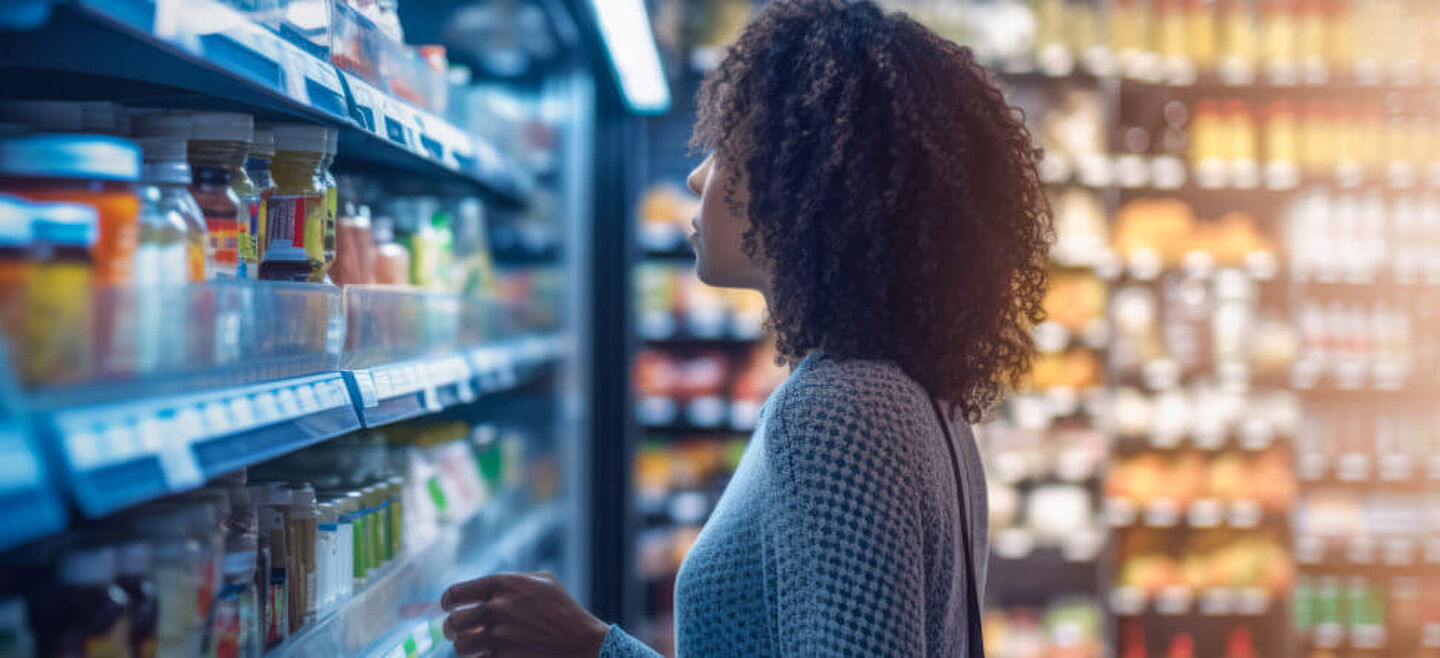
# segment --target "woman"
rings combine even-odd
[[[979,656],[977,588],[985,576],[986,512],[984,477],[970,428],[1027,369],[1032,347],[1028,328],[1040,320],[1052,226],[1035,167],[1038,157],[1018,112],[1009,107],[969,52],[902,15],[886,14],[869,2],[776,0],[765,7],[702,85],[694,144],[713,153],[690,175],[689,186],[703,197],[693,236],[700,279],[711,285],[755,289],[765,294],[780,355],[794,370],[770,398],[738,469],[678,574],[674,595],[676,648],[681,656]],[[446,592],[446,632],[461,655],[623,657],[656,655],[624,632],[589,615],[548,575],[501,574],[455,585]]]

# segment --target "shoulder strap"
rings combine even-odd
[[[967,600],[966,610],[968,633],[966,642],[969,658],[984,658],[985,654],[981,618],[981,611],[978,600],[978,585],[975,574],[969,525],[965,502],[965,493],[958,454],[955,447],[950,425],[937,400],[932,397],[930,401],[952,459],[951,463],[957,494],[963,553]]]

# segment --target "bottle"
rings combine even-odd
[[[245,165],[245,169],[259,197],[260,209],[250,228],[250,235],[256,258],[251,278],[259,278],[259,263],[263,261],[264,249],[267,243],[265,230],[269,199],[274,194],[275,185],[271,175],[271,165],[275,153],[273,132],[268,128],[256,128],[253,134]]]
[[[197,610],[202,621],[203,629],[201,651],[204,656],[214,656],[216,632],[214,613],[223,579],[223,566],[225,555],[225,534],[221,523],[228,515],[228,497],[222,497],[223,507],[205,489],[193,493],[190,499],[180,504],[189,529],[201,548],[202,561],[200,575],[200,587],[197,597]]]
[[[317,596],[316,553],[318,525],[318,513],[315,491],[310,484],[290,485],[291,503],[285,508],[286,531],[289,553],[287,560],[289,567],[289,626],[292,633],[315,621],[317,614]]]
[[[375,244],[371,226],[369,206],[360,205],[357,209],[352,202],[344,202],[344,211],[338,219],[336,261],[330,273],[333,281],[338,285],[363,284],[374,283],[375,259]]]
[[[333,584],[335,591],[335,598],[337,605],[351,598],[355,590],[355,528],[356,510],[354,501],[343,493],[331,499],[336,506],[337,519],[336,538],[336,559]]]
[[[25,287],[30,267],[30,249],[34,239],[31,204],[17,197],[0,193],[0,332],[13,344],[21,337],[24,318]]]
[[[186,278],[192,282],[202,282],[212,278],[215,265],[215,246],[210,242],[204,214],[190,191],[193,175],[188,159],[188,143],[191,133],[191,122],[189,116],[157,113],[137,117],[132,120],[132,127],[143,154],[142,178],[161,189],[161,209],[179,214],[185,224]]]
[[[361,492],[352,490],[344,494],[346,505],[350,514],[353,541],[352,545],[352,592],[357,591],[362,587],[366,579],[368,572],[367,566],[369,558],[368,542],[366,541],[368,534],[368,515]]]
[[[258,212],[258,198],[243,168],[253,131],[253,119],[245,114],[222,112],[198,112],[190,115],[193,130],[187,147],[193,175],[192,193],[205,215],[209,236],[215,252],[215,277],[220,278],[236,278],[241,276],[241,227],[247,224],[251,210]]]
[[[398,556],[404,551],[405,547],[403,539],[404,535],[403,519],[404,507],[403,502],[404,476],[393,476],[389,479],[391,502],[391,534],[392,556]]]
[[[245,488],[247,505],[254,508],[256,515],[256,561],[253,584],[257,597],[257,637],[262,648],[268,643],[270,623],[273,613],[270,607],[271,590],[270,585],[270,574],[272,562],[269,536],[260,520],[263,511],[262,507],[266,496],[267,484],[250,484]]]
[[[330,168],[338,151],[338,130],[325,127],[326,146],[319,170],[320,179],[325,188],[326,222],[325,226],[324,253],[325,270],[327,274],[333,266],[336,258],[338,221],[338,183]]]
[[[227,543],[227,552],[223,562],[223,584],[218,594],[214,616],[215,658],[259,658],[263,651],[261,639],[256,635],[257,596],[253,585],[256,560],[254,538],[237,536],[235,540]]]
[[[92,255],[100,220],[92,206],[70,203],[46,203],[33,205],[35,245],[26,283],[23,348],[15,350],[21,361],[22,380],[27,384],[75,382],[85,380],[91,369],[91,291],[94,273]]]
[[[332,608],[337,602],[336,572],[338,557],[338,507],[334,502],[327,500],[317,504],[317,518],[315,560],[316,598],[316,610],[322,615]]]
[[[56,640],[59,655],[89,658],[125,658],[130,656],[130,631],[127,613],[128,599],[123,589],[115,584],[117,568],[116,549],[112,546],[74,549],[62,555],[57,571],[58,583],[57,601],[60,607],[56,612],[63,626]]]
[[[270,554],[270,576],[266,596],[264,625],[266,629],[265,648],[269,650],[283,642],[289,634],[289,561],[290,553],[285,514],[285,510],[291,503],[291,491],[282,483],[270,482],[263,487],[264,499],[258,510],[260,533],[267,537]]]
[[[226,522],[226,539],[227,561],[239,560],[238,564],[227,564],[226,585],[236,587],[239,627],[238,651],[244,656],[258,656],[263,652],[264,636],[261,607],[261,588],[257,576],[260,531],[257,506],[245,484],[245,471],[238,471],[223,488],[230,502],[230,513]],[[268,583],[268,572],[264,578]],[[245,555],[242,560],[237,554]],[[242,566],[247,560],[249,566]]]
[[[158,602],[155,584],[153,580],[154,562],[151,544],[142,540],[132,540],[118,546],[118,576],[117,583],[126,593],[128,600],[127,614],[130,631],[131,657],[136,658],[150,658],[156,655],[157,640],[156,635],[158,619]]]
[[[271,168],[276,188],[267,209],[266,244],[260,278],[270,280],[324,282],[325,260],[324,242],[327,222],[326,193],[320,170],[327,144],[326,130],[319,126],[282,124],[270,127],[275,138],[276,154]]]
[[[394,223],[390,218],[381,216],[373,222],[373,231],[375,240],[374,283],[386,285],[406,285],[410,283],[410,251],[394,240]]]
[[[35,639],[30,629],[25,599],[17,597],[0,599],[0,656],[12,656],[16,658],[34,658],[37,653]]]
[[[33,201],[69,202],[90,206],[98,215],[98,234],[91,250],[96,282],[106,286],[131,282],[138,239],[139,200],[134,188],[140,173],[140,152],[131,142],[109,136],[44,134],[0,139],[0,190]]]
[[[145,514],[135,517],[134,532],[152,545],[153,576],[157,601],[156,656],[163,658],[200,655],[203,639],[203,620],[199,615],[197,601],[200,595],[200,583],[204,560],[200,544],[191,533],[182,508],[173,504],[146,507]]]

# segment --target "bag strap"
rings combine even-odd
[[[961,475],[960,463],[950,426],[937,400],[932,397],[930,402],[939,423],[952,459],[951,464],[959,505],[959,521],[961,529],[967,597],[967,617],[968,635],[966,643],[970,658],[984,658],[985,654],[981,613],[978,600],[978,585],[975,575],[969,525],[965,502],[964,484]]]

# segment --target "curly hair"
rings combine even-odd
[[[1034,354],[1030,328],[1042,320],[1049,247],[1054,235],[1049,206],[1035,168],[1040,157],[1018,109],[1010,106],[968,49],[939,36],[903,14],[885,12],[867,0],[775,0],[764,7],[701,85],[692,148],[713,152],[732,174],[723,182],[730,204],[743,175],[749,196],[744,251],[771,275],[770,314],[781,363],[794,364],[816,347],[837,358],[891,359],[930,393],[973,422],[983,419],[1006,386],[1019,386]]]

